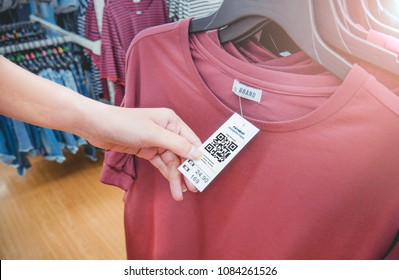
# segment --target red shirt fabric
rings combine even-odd
[[[173,109],[204,141],[240,107],[238,99],[231,91],[232,82],[237,79],[243,83],[264,90],[260,104],[242,99],[243,115],[261,130],[254,138],[202,193],[184,193],[184,201],[176,202],[171,198],[168,181],[147,161],[124,153],[106,152],[101,181],[125,189],[125,224],[127,255],[129,259],[366,259],[399,258],[397,249],[388,252],[399,229],[399,102],[399,98],[358,65],[354,65],[343,82],[326,75],[304,75],[260,67],[236,58],[205,38],[203,33],[188,35],[189,19],[144,30],[133,41],[127,55],[126,92],[123,107],[167,107]]]
[[[332,74],[328,72],[319,64],[310,59],[303,51],[297,52],[285,57],[278,57],[266,49],[253,39],[249,39],[241,43],[237,46],[230,42],[226,43],[221,46],[218,38],[217,31],[211,31],[203,34],[209,35],[207,39],[204,35],[200,35],[202,40],[211,41],[218,46],[234,57],[253,64],[263,68],[272,69],[278,71],[286,71],[299,74],[306,75],[324,74],[329,76],[338,83],[338,81]],[[208,47],[211,43],[207,43]]]
[[[120,105],[124,95],[125,87],[125,60],[127,50],[133,38],[143,29],[168,22],[168,11],[165,0],[155,0],[141,1],[136,3],[131,0],[107,0],[104,7],[102,32],[101,37],[101,62],[100,73],[101,77],[111,80],[115,83],[115,105]]]

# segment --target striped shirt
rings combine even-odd
[[[171,21],[176,21],[192,17],[204,17],[216,11],[220,6],[223,0],[168,0],[169,14]]]
[[[94,64],[93,60],[90,59],[90,67],[91,71],[90,75],[91,93],[92,97],[97,100],[103,98],[103,95],[102,82],[100,78],[99,71],[98,67]],[[77,18],[77,26],[78,34],[86,38],[85,33],[86,15],[87,9],[89,2],[93,2],[93,0],[79,0],[79,6]],[[96,18],[92,16],[92,19],[96,20]],[[90,7],[94,8],[93,3]],[[87,55],[87,53],[84,54]]]
[[[155,0],[141,1],[136,3],[131,0],[107,0],[104,7],[102,32],[101,37],[102,42],[101,49],[100,77],[112,80],[115,84],[115,105],[119,105],[122,100],[124,95],[125,75],[125,56],[131,41],[141,30],[168,22],[168,9],[165,0]]]
[[[94,1],[90,0],[87,6],[85,15],[84,34],[86,38],[92,41],[96,41],[101,39],[101,37],[97,22],[97,19],[95,10]],[[96,66],[99,67],[100,65],[100,56],[94,54],[89,51],[91,57]]]

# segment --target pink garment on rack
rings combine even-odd
[[[115,86],[115,105],[120,105],[124,96],[125,88],[125,65],[126,53],[131,41],[141,30],[168,22],[168,11],[165,0],[155,0],[141,1],[136,3],[130,0],[107,0],[104,7],[101,41],[101,59],[100,76],[114,82]]]
[[[172,109],[204,140],[240,107],[237,97],[230,90],[234,79],[264,90],[260,104],[242,99],[243,115],[261,130],[258,134],[203,193],[185,193],[183,202],[176,202],[171,197],[167,180],[147,161],[122,153],[106,152],[101,178],[102,182],[118,186],[125,190],[125,226],[127,253],[128,259],[364,259],[399,258],[396,248],[389,254],[389,248],[398,231],[399,200],[399,100],[395,95],[359,66],[354,65],[347,77],[331,92],[335,81],[324,75],[302,75],[262,68],[233,57],[211,42],[202,39],[200,34],[188,35],[189,19],[144,31],[133,40],[127,55],[126,94],[123,107],[167,107]]]
[[[323,67],[312,60],[302,51],[294,53],[283,58],[275,55],[268,50],[261,46],[259,42],[256,42],[254,38],[245,41],[236,46],[231,41],[220,46],[217,31],[211,31],[206,33],[210,39],[217,45],[224,49],[228,53],[234,57],[247,62],[253,63],[254,65],[272,70],[281,71],[288,71],[291,73],[295,73],[305,75],[325,74],[333,77],[333,75],[327,72],[324,67]],[[333,78],[337,84],[338,80]],[[207,38],[202,37],[204,41]]]
[[[88,4],[86,9],[85,22],[85,37],[90,40],[92,41],[96,41],[101,39],[101,35],[98,27],[97,20],[94,3],[94,0],[90,0]],[[99,69],[100,66],[100,56],[93,53],[89,50],[85,50],[90,54],[92,60]]]
[[[85,17],[85,37],[92,41],[97,41],[101,39],[101,35],[99,29],[97,20],[97,16],[95,10],[94,0],[90,0],[87,5]],[[85,49],[85,50],[89,55],[96,67],[100,69],[101,64],[100,61],[100,55],[94,54],[91,50]],[[106,79],[101,79],[102,89],[103,98],[106,100],[110,100],[110,97],[107,84]]]

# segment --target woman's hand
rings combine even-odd
[[[102,112],[95,114],[96,118],[87,124],[98,123],[95,126],[91,125],[91,130],[86,129],[87,134],[82,136],[95,146],[114,151],[132,154],[150,161],[170,183],[170,188],[172,195],[175,200],[182,200],[184,191],[189,190],[195,192],[198,190],[185,179],[177,169],[184,158],[197,159],[201,158],[201,152],[196,148],[201,144],[200,140],[190,128],[170,109],[158,108],[154,109],[140,108],[126,108],[110,106],[105,106]]]

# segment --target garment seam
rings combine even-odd
[[[363,89],[371,96],[380,104],[387,109],[397,117],[399,118],[399,112],[396,112],[389,106],[379,98],[372,92],[366,87]],[[397,96],[393,93],[390,91],[394,96],[399,97]]]

